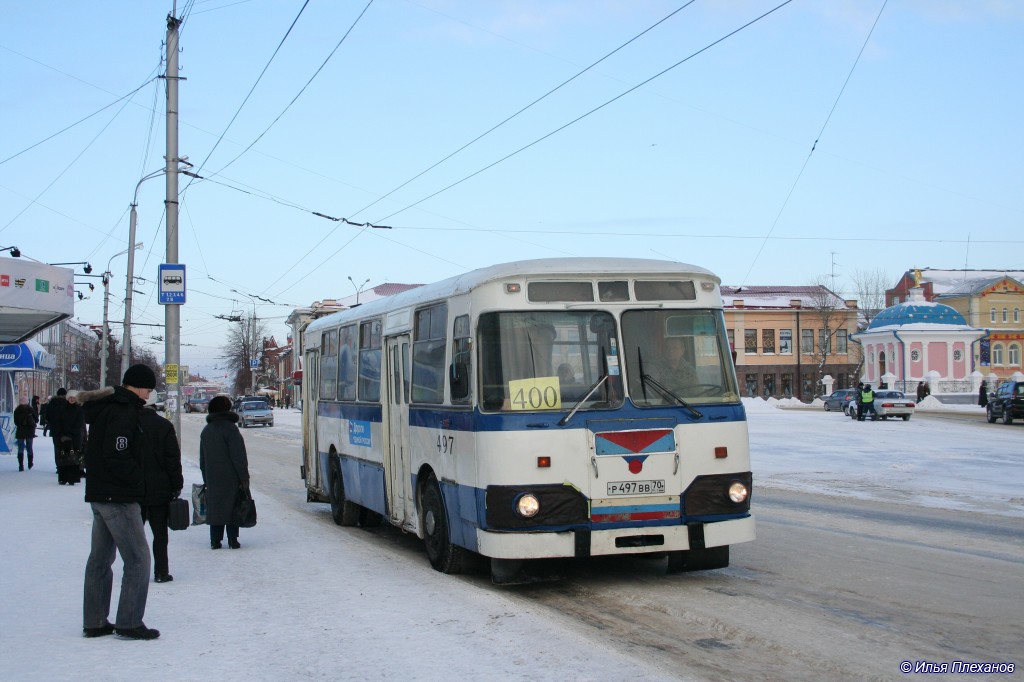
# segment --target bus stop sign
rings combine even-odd
[[[158,275],[158,304],[168,304],[178,305],[186,303],[185,264],[160,264]]]

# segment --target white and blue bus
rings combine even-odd
[[[724,320],[718,277],[703,268],[673,262],[615,258],[558,258],[495,265],[322,317],[304,329],[303,466],[308,500],[329,502],[338,525],[374,524],[382,519],[422,538],[431,564],[440,572],[458,573],[473,553],[489,558],[495,582],[515,582],[530,559],[652,553],[667,555],[670,572],[727,567],[730,544],[754,540],[748,432]]]

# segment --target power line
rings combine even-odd
[[[310,0],[305,1],[268,61],[227,125],[218,137],[216,141],[204,160],[196,170],[197,174],[201,172],[246,104],[274,60],[304,11],[308,5]],[[192,180],[186,185],[185,190],[192,184]]]
[[[463,178],[405,207],[386,216],[375,222],[387,220],[416,206],[496,166],[584,119],[669,72],[768,16],[786,5],[790,4],[794,0],[783,0],[785,1],[764,13],[663,70],[550,132]]]
[[[326,58],[299,91],[271,123],[244,149],[234,158],[212,175],[218,175],[249,151],[281,118],[295,103],[324,68],[367,11],[374,0],[370,0]]]
[[[746,280],[761,254],[768,239],[776,227],[806,169],[819,141],[835,110],[860,60],[886,5],[888,0],[883,0],[882,5],[871,28],[868,33],[856,58],[840,90],[835,99],[831,108],[802,165],[765,238],[753,259],[740,285],[746,284]]]
[[[458,154],[526,111],[598,65],[689,6],[697,0],[690,0],[613,50],[528,104],[438,161],[353,214],[358,215],[380,202]]]
[[[141,85],[125,95],[117,99],[94,112],[58,131],[10,156],[0,161],[1,165],[35,148],[88,120],[125,99],[129,98],[156,78],[152,77]]]

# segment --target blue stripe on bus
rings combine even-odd
[[[552,429],[588,428],[593,431],[611,431],[637,428],[636,420],[643,420],[647,428],[671,428],[678,424],[686,425],[698,423],[734,422],[746,420],[744,408],[739,404],[713,405],[699,405],[704,417],[696,419],[687,411],[679,407],[637,408],[627,401],[616,409],[579,411],[564,427],[558,423],[568,411],[521,413],[517,412],[483,413],[477,408],[455,408],[448,406],[409,406],[409,426],[468,432],[528,431]],[[382,406],[378,404],[347,402],[320,401],[317,408],[319,416],[335,418],[355,419],[379,423],[382,421]]]

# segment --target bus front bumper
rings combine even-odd
[[[755,521],[752,515],[740,519],[675,526],[663,526],[644,528],[626,528],[585,531],[539,532],[496,532],[477,530],[477,551],[483,556],[501,559],[528,559],[636,554],[684,550],[722,546],[755,540]]]

